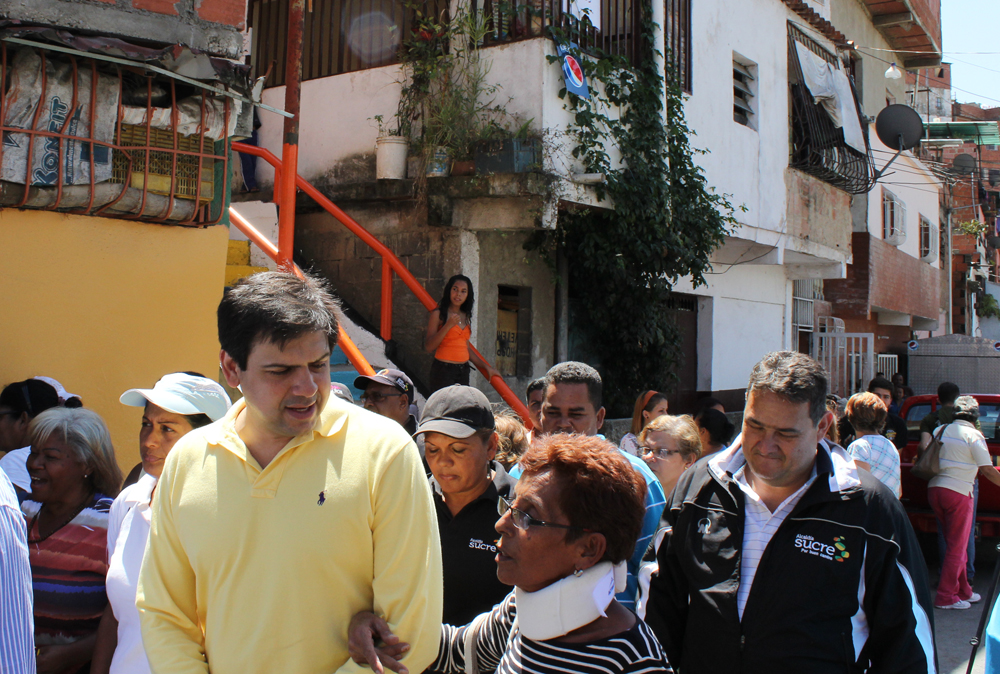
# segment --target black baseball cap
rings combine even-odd
[[[438,432],[453,438],[467,438],[482,429],[494,430],[495,424],[491,404],[484,394],[477,389],[456,384],[439,390],[430,396],[425,405],[421,419],[415,434],[430,432]]]
[[[412,381],[406,374],[399,370],[393,369],[383,369],[372,375],[360,376],[355,379],[354,385],[356,389],[365,390],[370,382],[387,385],[394,387],[407,395],[409,401],[412,402],[414,397],[414,386]]]

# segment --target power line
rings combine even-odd
[[[993,98],[952,85],[949,88],[964,92],[967,94],[998,103],[1000,103],[1000,99]],[[873,54],[868,55],[884,63],[891,64],[896,62],[883,59]],[[858,47],[857,50],[870,49],[875,49],[877,48]],[[895,51],[893,50],[881,49],[878,51]],[[910,52],[913,53],[927,53],[925,52]],[[904,54],[908,52],[900,52]],[[1000,55],[1000,51],[996,54]]]
[[[933,52],[914,50],[903,50],[862,46],[855,45],[854,49],[861,50],[868,50],[879,51],[902,54],[911,54],[934,55]],[[947,51],[943,51],[942,54],[955,55],[1000,55],[1000,52],[969,52]]]

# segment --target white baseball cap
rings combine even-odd
[[[50,377],[44,376],[36,376],[32,378],[44,382],[52,386],[55,390],[61,403],[64,404],[72,398],[80,398],[80,396],[76,394],[70,393],[64,388],[60,382]]]
[[[130,389],[121,395],[120,402],[126,405],[136,407],[145,407],[147,401],[170,412],[185,415],[206,414],[213,422],[221,419],[233,404],[221,385],[209,378],[179,373],[164,375],[151,389]]]

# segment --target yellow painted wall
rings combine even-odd
[[[161,375],[176,371],[197,371],[215,379],[218,374],[218,342],[214,314],[223,291],[228,235],[225,225],[201,229],[43,212],[2,209],[0,219],[0,385],[38,375],[53,376],[107,421],[122,470],[128,472],[138,461],[138,435],[142,409],[123,406],[118,400],[121,393],[132,387],[151,387]]]

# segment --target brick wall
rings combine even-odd
[[[245,27],[246,7],[245,0],[0,0],[0,18],[93,32],[98,34],[145,40],[163,44],[181,44],[214,54],[234,58],[242,57],[242,31]]]
[[[940,303],[940,271],[866,232],[852,233],[853,264],[848,265],[847,279],[824,281],[824,296],[832,305],[834,315],[845,320],[848,331],[871,332],[884,339],[876,339],[876,350],[886,350],[889,345],[895,347],[909,339],[910,328],[905,326],[878,326],[877,309],[887,310],[932,319],[938,318]]]

